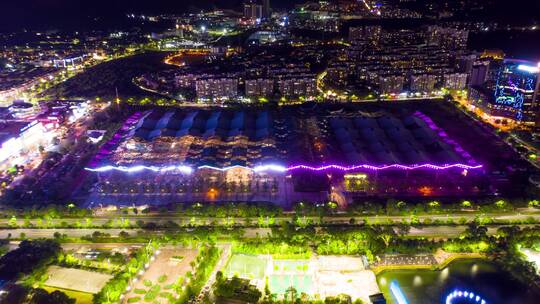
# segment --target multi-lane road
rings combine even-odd
[[[120,232],[126,232],[135,237],[140,229],[121,229],[113,228],[109,229],[95,228],[97,229],[85,228],[80,229],[72,228],[44,229],[20,228],[15,229],[0,229],[0,239],[19,238],[23,236],[28,239],[47,238],[53,238],[57,232],[70,238],[79,238],[92,235],[95,232],[106,233],[114,237],[118,236]],[[431,226],[415,227],[411,228],[407,235],[411,237],[442,238],[446,238],[457,237],[467,229],[467,225],[457,225],[453,226],[447,225]],[[271,228],[244,228],[244,237],[249,238],[256,238],[259,236],[265,236],[271,232]],[[505,225],[496,225],[488,227],[488,234],[492,235],[495,234],[498,228]],[[160,235],[167,230],[150,230],[144,232],[154,235]]]
[[[157,215],[135,216],[126,216],[110,215],[90,218],[88,221],[84,219],[67,218],[55,219],[45,221],[36,219],[28,220],[17,220],[17,225],[9,229],[10,219],[0,219],[0,227],[0,238],[19,238],[22,232],[26,238],[52,238],[56,232],[69,237],[78,238],[90,235],[96,231],[106,233],[116,237],[122,230],[134,236],[141,228],[131,228],[138,224],[154,223],[161,225],[172,222],[182,226],[192,222],[192,218],[185,216]],[[531,220],[540,221],[540,214],[532,209],[523,209],[519,212],[490,214],[466,213],[430,215],[420,215],[415,217],[422,223],[428,218],[431,222],[438,220],[442,223],[452,222],[459,225],[428,225],[420,227],[412,227],[408,234],[414,237],[455,237],[462,233],[467,227],[463,222],[470,222],[481,216],[497,221],[506,223]],[[399,223],[410,220],[411,216],[354,216],[355,222],[360,223],[380,224]],[[204,217],[197,217],[194,223],[198,225],[208,225],[223,224],[230,220],[226,218]],[[272,231],[268,228],[251,228],[244,228],[245,237],[265,236]],[[352,220],[350,216],[323,217],[324,224],[347,224]],[[290,216],[275,217],[275,224],[292,220]],[[234,224],[245,225],[247,220],[243,218],[234,218]],[[490,226],[488,233],[493,234],[502,224]],[[158,229],[156,230],[147,230],[147,233],[160,234],[167,229]],[[311,216],[304,219],[318,223],[319,217]],[[81,228],[55,228],[67,225],[76,225]],[[250,218],[250,223],[257,223],[257,218]],[[24,227],[31,223],[35,228]],[[105,224],[110,225],[111,228],[102,228]],[[117,226],[124,224],[124,228]],[[174,229],[184,229],[182,228],[170,228]]]
[[[248,219],[244,218],[228,218],[206,217],[197,216],[195,217],[178,214],[167,214],[131,215],[111,214],[107,214],[85,218],[61,218],[44,220],[38,219],[25,220],[20,218],[16,219],[17,227],[21,227],[25,226],[29,223],[37,228],[44,228],[65,227],[65,225],[76,225],[82,228],[101,228],[107,224],[114,228],[132,227],[139,223],[145,224],[150,223],[161,225],[171,222],[181,225],[185,225],[194,220],[194,225],[208,225],[223,224],[232,220],[233,223],[243,225],[248,221],[253,224],[257,224],[258,218],[254,217]],[[516,211],[504,213],[455,212],[451,213],[430,214],[418,215],[414,217],[423,223],[428,219],[432,222],[437,221],[444,223],[450,221],[457,224],[463,221],[470,222],[479,217],[488,218],[495,221],[499,221],[512,222],[532,220],[540,223],[540,210],[529,208],[524,208]],[[365,215],[367,216],[337,214],[336,215],[323,217],[322,221],[327,224],[348,224],[352,217],[358,223],[380,224],[399,223],[412,220],[410,215]],[[274,218],[274,222],[277,226],[285,221],[291,221],[292,215],[288,214]],[[299,217],[303,220],[318,223],[321,218],[317,216],[308,216],[304,217]],[[0,220],[0,227],[9,227],[11,220],[6,217]],[[125,226],[119,226],[122,222]]]

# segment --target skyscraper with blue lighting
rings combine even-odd
[[[539,97],[539,84],[538,77],[540,73],[540,64],[521,60],[508,59],[503,62],[498,71],[497,76],[494,94],[494,106],[497,107],[502,116],[507,117],[523,124],[534,124],[537,116]]]

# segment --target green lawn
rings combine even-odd
[[[236,275],[242,278],[257,279],[263,279],[265,275],[266,268],[268,263],[266,259],[255,256],[239,254],[234,254],[230,259],[226,267],[224,272],[225,276],[230,277]]]
[[[271,292],[279,295],[283,295],[289,287],[294,287],[298,293],[305,293],[309,295],[312,295],[317,292],[314,288],[314,282],[312,277],[308,275],[273,275],[269,277],[269,285]]]

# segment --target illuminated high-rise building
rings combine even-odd
[[[462,90],[466,88],[467,84],[468,74],[464,73],[448,73],[443,75],[443,87],[447,89],[454,90]]]
[[[373,46],[378,45],[381,38],[382,32],[382,26],[364,26],[360,27],[349,27],[349,40],[354,44],[368,44]]]
[[[469,85],[472,86],[481,86],[485,84],[487,79],[489,68],[489,61],[483,61],[475,64],[472,69],[471,72],[469,81]]]
[[[496,105],[506,108],[506,112],[511,113],[515,117],[508,117],[527,124],[535,122],[539,99],[539,83],[538,79],[540,72],[540,64],[519,60],[504,60],[498,71],[497,76],[494,95],[494,101]]]
[[[270,0],[262,0],[262,12],[263,18],[269,19],[271,17],[271,13]]]
[[[429,26],[427,33],[427,43],[430,45],[437,45],[446,49],[465,49],[467,46],[469,33],[467,30],[451,28],[447,27],[435,26]]]
[[[201,77],[196,80],[195,85],[197,96],[200,98],[207,98],[216,99],[231,98],[237,96],[238,92],[238,78],[233,76],[225,75],[208,75],[210,76]]]
[[[397,94],[402,93],[405,80],[405,78],[401,75],[385,75],[379,77],[379,93],[382,94]]]
[[[255,79],[245,79],[245,95],[249,97],[266,97],[271,96],[274,92],[274,80],[267,78],[259,78]]]
[[[262,5],[255,1],[248,1],[244,3],[244,17],[248,19],[255,20],[261,20],[263,17],[263,5]]]
[[[435,90],[434,89],[437,82],[437,75],[431,74],[418,74],[414,75],[410,75],[410,89],[412,92],[425,93],[430,93]]]

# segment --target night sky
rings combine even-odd
[[[151,13],[180,13],[197,11],[201,9],[218,8],[239,8],[243,0],[118,0],[0,0],[0,9],[2,13],[0,19],[0,30],[10,30],[25,27],[46,26],[48,25],[52,27],[87,22],[90,17],[97,17],[104,22],[110,23],[130,12]],[[279,7],[287,7],[305,1],[293,0],[273,0],[272,5]]]
[[[180,13],[215,7],[224,8],[238,8],[243,1],[239,0],[1,0],[0,9],[2,13],[0,19],[0,30],[8,30],[37,27],[60,27],[68,25],[82,25],[89,20],[99,16],[98,23],[102,21],[104,25],[118,23],[124,14],[130,12],[155,13],[167,12],[172,13]],[[540,20],[540,0],[490,0],[496,2],[485,14],[524,23],[531,22],[535,17]],[[271,0],[272,6],[277,7],[290,7],[295,4],[306,2],[301,0]],[[423,2],[443,0],[416,0],[421,6]]]

